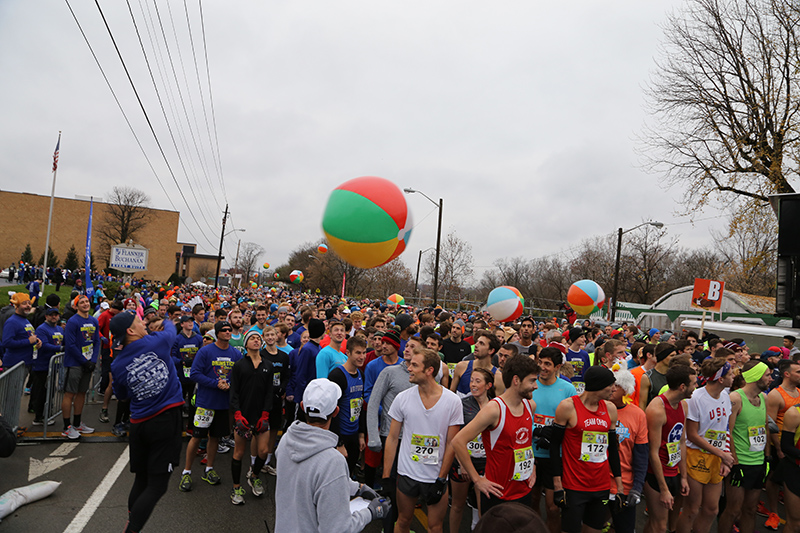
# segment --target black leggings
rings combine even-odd
[[[129,520],[126,531],[138,533],[145,525],[158,501],[167,491],[171,472],[155,474],[144,472],[136,473],[134,483],[128,498]]]

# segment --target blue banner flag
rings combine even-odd
[[[91,276],[91,240],[92,228],[93,206],[93,198],[90,198],[90,213],[88,222],[85,253],[85,288],[86,294],[91,301],[94,291]]]

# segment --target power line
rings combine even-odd
[[[123,57],[110,28],[98,0],[94,0],[96,5],[119,58],[126,73],[126,75],[143,113],[153,136],[173,180],[191,216],[199,228],[200,224],[190,206],[180,186],[168,160],[148,114],[140,97]],[[203,232],[204,237],[213,248],[214,245]]]
[[[68,0],[65,0],[70,12],[78,27],[80,32],[90,51],[107,85],[135,140],[166,197],[174,211],[179,211],[176,207],[158,175],[125,112],[113,88],[78,19]],[[190,235],[197,243],[197,239],[183,219],[179,217],[179,221]]]

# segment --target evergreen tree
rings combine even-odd
[[[75,270],[79,267],[79,262],[77,252],[74,245],[72,245],[69,250],[64,261],[64,268],[71,271]]]
[[[33,263],[33,256],[30,244],[28,243],[21,257],[21,261],[25,263]]]
[[[59,259],[57,255],[53,252],[52,248],[48,247],[48,256],[47,260],[48,264],[47,267],[56,267],[59,263]],[[44,253],[42,253],[39,260],[37,264],[42,266],[44,263]]]

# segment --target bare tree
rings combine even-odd
[[[252,242],[246,242],[242,244],[239,256],[238,269],[242,274],[242,282],[245,283],[250,279],[251,274],[258,271],[259,258],[265,253],[264,248],[257,244]]]
[[[671,254],[677,247],[677,239],[669,240],[666,236],[667,230],[663,228],[659,229],[649,225],[645,225],[633,232],[625,246],[625,254],[623,260],[626,264],[627,278],[620,277],[620,284],[623,289],[620,293],[620,297],[636,303],[651,303],[666,292],[668,267]]]
[[[460,294],[460,291],[471,284],[473,272],[473,261],[471,245],[457,236],[455,230],[451,229],[441,244],[439,267],[439,287],[444,296],[439,298],[446,299],[448,294]],[[426,260],[425,267],[425,272],[432,282],[434,277],[435,267],[435,254],[430,254]]]
[[[684,11],[670,17],[665,27],[666,41],[663,58],[658,64],[655,79],[648,91],[649,101],[658,124],[644,134],[651,169],[665,172],[665,183],[683,187],[685,203],[694,209],[701,207],[717,192],[766,201],[768,194],[795,192],[790,180],[797,178],[798,132],[800,78],[797,74],[800,20],[790,0],[690,0]]]
[[[104,216],[98,230],[98,236],[100,243],[100,252],[104,259],[108,259],[111,246],[134,239],[137,233],[148,224],[148,209],[151,201],[149,196],[142,191],[131,187],[114,187],[106,203]]]

